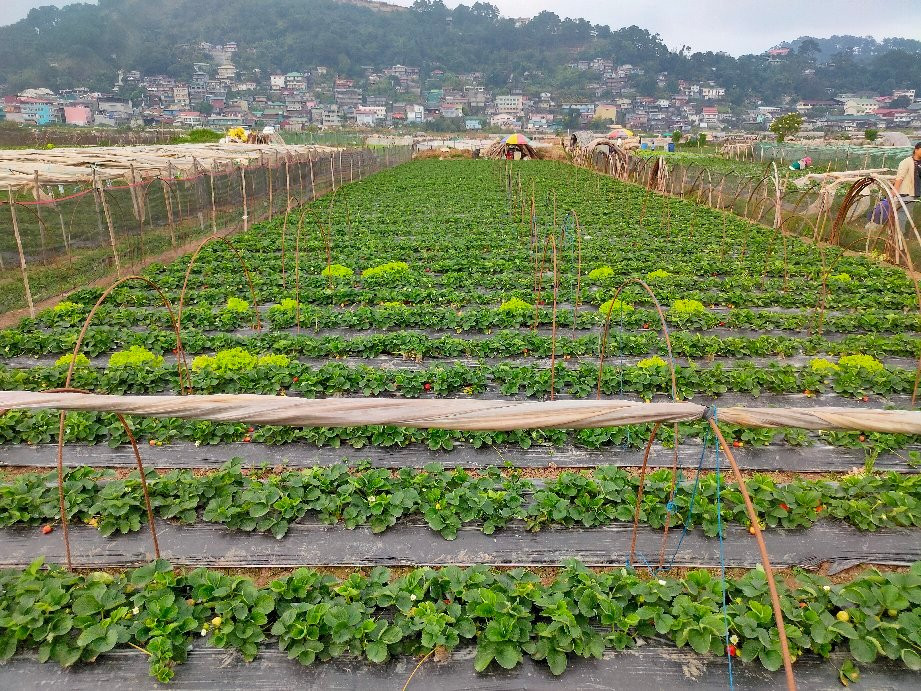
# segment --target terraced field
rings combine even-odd
[[[574,430],[457,431],[383,426],[301,428],[159,418],[129,419],[141,449],[162,560],[154,562],[144,491],[125,429],[113,414],[73,412],[66,416],[63,486],[76,574],[32,562],[64,563],[56,464],[58,412],[13,410],[0,417],[0,567],[0,660],[0,687],[53,682],[73,688],[153,676],[194,687],[219,685],[220,648],[237,651],[227,662],[239,686],[295,684],[370,686],[413,684],[448,688],[543,687],[557,674],[575,687],[623,682],[640,689],[675,684],[726,685],[728,669],[746,686],[774,687],[782,681],[780,642],[743,499],[705,422]],[[831,248],[818,248],[727,215],[560,163],[425,160],[382,172],[232,239],[239,256],[224,244],[207,245],[189,270],[189,256],[145,272],[177,309],[185,282],[179,350],[170,313],[147,283],[133,280],[115,289],[95,314],[68,385],[104,394],[255,393],[308,397],[692,400],[719,408],[737,405],[913,409],[921,326],[916,288],[903,271]],[[863,677],[872,685],[916,686],[921,665],[921,439],[906,434],[743,428],[719,422],[745,475],[779,579],[787,635],[802,686],[825,687]],[[0,389],[39,391],[67,386],[71,352],[100,290],[82,290],[16,328],[0,331]],[[649,473],[639,473],[650,438]]]

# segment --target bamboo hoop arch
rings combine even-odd
[[[182,286],[176,320],[177,330],[181,330],[181,319],[191,271],[204,247],[210,243],[216,241],[224,243],[233,253],[239,261],[242,267],[249,286],[256,318],[254,327],[257,332],[261,331],[261,318],[259,312],[259,307],[253,282],[247,265],[242,255],[227,238],[219,235],[211,235],[202,242],[193,254],[187,267]],[[189,383],[189,391],[191,394],[191,377]]]

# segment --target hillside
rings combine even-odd
[[[25,20],[0,29],[0,81],[15,89],[27,86],[111,88],[117,69],[188,78],[194,62],[210,59],[193,47],[204,41],[215,43],[235,41],[241,46],[234,61],[242,73],[302,70],[319,63],[342,75],[360,76],[363,65],[407,64],[429,69],[440,67],[449,72],[482,71],[489,87],[519,86],[530,91],[553,89],[558,97],[582,94],[593,76],[566,68],[573,59],[603,57],[640,67],[646,74],[634,82],[639,92],[649,94],[675,86],[675,79],[713,79],[716,73],[734,101],[750,98],[772,100],[782,96],[819,97],[830,92],[921,86],[921,60],[909,51],[919,49],[917,41],[899,40],[860,60],[843,56],[830,68],[808,55],[795,54],[783,64],[768,66],[762,56],[746,56],[736,59],[722,53],[678,53],[669,51],[658,36],[636,26],[615,30],[583,20],[564,20],[546,11],[520,26],[487,3],[448,9],[439,1],[418,0],[411,9],[387,11],[379,2],[321,0],[105,0],[100,0],[99,5],[73,5],[62,8],[45,7],[32,11]],[[656,85],[655,74],[667,70],[670,83]],[[820,63],[814,75],[809,73],[814,61]]]
[[[818,50],[812,53],[819,62],[826,62],[834,59],[839,53],[850,53],[857,62],[865,63],[873,58],[887,53],[894,50],[912,53],[921,53],[921,41],[913,39],[901,38],[886,38],[879,41],[871,37],[844,35],[834,35],[827,38],[804,36],[792,41],[781,44],[798,51],[805,41],[814,41]]]

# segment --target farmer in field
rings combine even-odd
[[[901,199],[901,203],[897,202],[897,209],[898,217],[904,227],[911,210],[921,197],[921,141],[915,145],[912,155],[906,158],[899,164],[894,185],[895,192]]]

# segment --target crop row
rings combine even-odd
[[[292,658],[307,666],[352,653],[379,664],[393,656],[451,650],[466,641],[476,641],[475,670],[484,671],[493,661],[506,670],[518,666],[525,655],[547,663],[552,674],[563,674],[570,657],[601,658],[606,649],[621,650],[656,636],[701,654],[729,655],[776,670],[783,664],[764,571],[754,570],[725,582],[705,571],[691,571],[682,578],[644,578],[630,569],[596,573],[573,561],[545,585],[537,574],[521,569],[501,573],[484,566],[415,569],[398,578],[382,567],[341,579],[303,567],[260,588],[245,577],[204,569],[177,573],[167,561],[157,561],[128,572],[76,574],[57,567],[44,568],[40,559],[23,571],[0,571],[0,662],[22,651],[37,650],[38,659],[66,666],[89,661],[118,646],[135,646],[149,655],[150,674],[163,683],[172,679],[197,638],[210,637],[211,645],[239,651],[248,662],[257,658],[260,646],[272,638]],[[825,658],[834,650],[845,649],[860,663],[871,663],[879,658],[897,660],[912,670],[921,669],[921,565],[915,564],[908,572],[883,574],[871,569],[847,583],[835,584],[821,576],[798,572],[777,583],[793,660],[809,651]],[[850,660],[841,671],[843,680],[856,679],[858,671]]]
[[[188,355],[242,348],[254,354],[271,353],[308,357],[374,357],[384,354],[416,359],[422,357],[550,357],[553,344],[550,336],[540,332],[504,330],[473,339],[461,334],[438,335],[407,331],[349,335],[313,335],[306,327],[301,334],[288,333],[237,334],[184,331],[182,338],[183,349]],[[890,335],[856,334],[833,340],[815,336],[801,338],[783,335],[729,336],[672,330],[670,337],[673,355],[680,357],[703,358],[714,356],[727,357],[792,356],[800,354],[895,356],[916,357],[921,354],[921,340],[909,334]],[[177,346],[173,330],[135,330],[99,325],[86,330],[82,351],[92,356],[140,346],[157,354],[169,352]],[[72,352],[78,334],[72,330],[56,329],[50,332],[0,332],[0,357],[59,355]],[[650,329],[637,333],[626,333],[612,326],[606,350],[606,358],[668,353],[665,340],[657,330]],[[567,330],[559,329],[555,349],[557,356],[598,356],[601,349],[600,334],[577,335],[574,339]]]
[[[130,420],[134,436],[139,440],[156,444],[187,440],[201,446],[250,441],[274,445],[298,442],[324,447],[361,449],[370,446],[385,448],[402,448],[419,443],[434,451],[449,451],[462,442],[476,449],[506,444],[521,448],[574,446],[587,449],[623,447],[633,449],[642,448],[650,436],[652,425],[637,425],[577,430],[543,429],[494,432],[407,428],[384,425],[297,428],[266,425],[254,427],[239,423],[183,420],[176,418],[135,417]],[[60,419],[56,412],[41,410],[12,410],[0,417],[0,445],[57,443]],[[66,415],[65,442],[71,444],[107,444],[113,448],[130,443],[127,434],[115,415],[106,413],[71,412]],[[824,443],[845,448],[864,449],[870,461],[883,452],[901,449],[921,443],[921,435],[857,432],[821,431],[818,436]],[[740,445],[764,446],[779,441],[796,446],[810,446],[816,442],[806,431],[788,428],[770,429],[750,429],[719,423],[725,437]],[[705,438],[710,427],[706,422],[679,423],[678,441]],[[655,437],[666,445],[675,445],[673,427],[662,426]],[[915,466],[920,462],[916,451],[910,451],[907,461]]]
[[[235,530],[270,532],[277,538],[285,536],[291,524],[308,516],[329,524],[343,523],[349,530],[365,524],[379,534],[403,519],[419,516],[445,539],[454,540],[461,526],[475,524],[489,535],[515,521],[523,521],[529,531],[562,526],[598,527],[633,520],[640,478],[618,467],[602,466],[589,473],[564,472],[539,486],[516,471],[489,467],[473,475],[462,469],[448,471],[433,463],[422,471],[403,468],[398,473],[361,466],[352,470],[343,464],[275,474],[264,471],[245,472],[238,458],[205,475],[178,469],[162,476],[151,470],[146,476],[153,510],[161,517],[189,524],[201,520],[221,524]],[[843,520],[863,530],[921,526],[921,475],[902,475],[893,473],[848,475],[838,481],[798,478],[781,484],[764,475],[754,475],[745,481],[763,527],[806,528],[822,518]],[[659,469],[645,476],[638,520],[658,530],[668,523],[701,528],[708,537],[716,537],[721,524],[751,525],[738,486],[712,473],[682,479],[673,488],[671,470]],[[114,473],[85,467],[66,471],[63,484],[68,519],[94,526],[104,535],[138,531],[147,519],[139,473],[116,480]],[[54,522],[61,514],[55,473],[17,475],[0,483],[0,526]]]
[[[300,292],[302,304],[329,305],[371,305],[391,302],[442,305],[496,305],[510,298],[533,299],[549,304],[552,299],[552,280],[544,277],[535,296],[532,276],[526,274],[504,281],[482,277],[472,280],[469,273],[464,277],[465,286],[445,286],[410,279],[413,274],[405,274],[365,287],[336,282],[329,288],[326,279],[316,276],[304,280]],[[650,282],[658,300],[667,305],[678,299],[695,299],[707,305],[746,307],[776,307],[812,309],[821,303],[821,284],[810,281],[784,283],[777,278],[755,289],[743,288],[712,279],[714,285],[706,289],[708,279],[689,279],[686,286],[670,287],[661,282]],[[884,285],[877,291],[855,287],[850,283],[838,286],[831,285],[823,303],[829,308],[840,309],[917,310],[917,297],[911,286],[904,290],[887,290]],[[238,285],[231,277],[226,280],[211,277],[220,288],[191,286],[197,304],[223,305],[230,297],[252,299],[247,284]],[[289,277],[287,289],[276,282],[259,288],[260,281],[254,281],[259,304],[280,303],[286,299],[296,299],[294,279]],[[108,300],[108,304],[126,307],[152,305],[153,301],[148,290],[124,287],[116,290]],[[598,305],[609,299],[621,282],[620,278],[608,282],[604,288],[582,283],[579,293],[580,302]],[[557,301],[575,303],[575,281],[561,280]],[[634,288],[626,291],[625,299],[640,305],[652,304],[648,294]],[[89,290],[73,293],[72,300],[91,306],[98,298],[98,291]],[[175,304],[179,299],[179,291],[166,293]],[[156,281],[156,272],[150,271],[148,275]]]
[[[406,397],[476,395],[491,389],[507,396],[546,397],[552,392],[578,398],[594,397],[599,383],[599,366],[591,361],[571,366],[564,361],[550,367],[510,364],[438,364],[418,369],[377,367],[330,362],[316,367],[279,354],[258,356],[243,349],[232,349],[192,359],[191,386],[196,393],[289,393],[309,397],[345,394],[370,396],[395,395]],[[832,391],[840,395],[863,399],[871,394],[885,396],[913,393],[915,370],[888,367],[867,355],[846,355],[835,363],[820,357],[801,367],[776,363],[763,366],[740,360],[728,368],[719,363],[703,368],[692,365],[675,367],[677,393],[683,400],[698,395],[716,396],[729,392],[759,395],[765,392],[778,394],[806,392],[811,395]],[[86,357],[80,355],[70,384],[77,387],[110,394],[176,392],[181,390],[178,370],[150,352],[139,348],[114,353],[106,370],[92,367]],[[605,396],[635,394],[646,400],[671,393],[671,370],[661,357],[651,357],[632,366],[604,365],[601,371],[601,393]],[[0,389],[36,391],[64,386],[72,355],[63,355],[56,365],[14,369],[0,368]]]
[[[462,308],[395,303],[344,308],[306,304],[287,299],[268,308],[260,321],[264,328],[289,329],[299,323],[305,329],[351,328],[356,329],[419,328],[423,329],[477,331],[516,327],[549,326],[554,322],[552,309],[533,305],[517,297],[515,302],[506,301],[502,307],[466,306]],[[818,329],[820,321],[823,331],[847,333],[858,331],[885,332],[921,331],[921,314],[867,309],[848,314],[819,315],[816,311],[780,312],[736,308],[724,312],[712,311],[698,301],[679,300],[665,307],[665,322],[673,328],[703,330],[716,328],[793,330]],[[183,309],[182,328],[230,331],[255,326],[258,314],[245,299],[233,298],[221,308],[193,307]],[[0,333],[0,339],[8,340],[13,333],[35,333],[39,328],[81,328],[90,309],[77,303],[64,302],[39,314],[35,322],[23,321],[18,328]],[[167,311],[103,306],[94,317],[94,323],[114,327],[173,328]],[[610,330],[659,329],[661,323],[656,310],[637,308],[625,300],[611,309]],[[561,328],[592,329],[606,324],[610,302],[601,306],[581,304],[577,311],[569,306],[558,308],[555,324]]]

